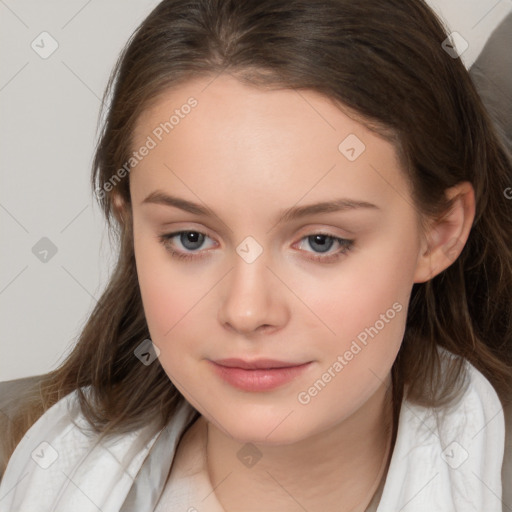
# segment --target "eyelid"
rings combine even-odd
[[[294,228],[285,230],[287,233],[291,231],[298,233],[294,235],[294,238],[301,238],[315,234],[321,234],[335,238],[350,239],[356,237],[356,232],[343,228],[333,226],[327,227],[324,225],[316,223],[318,224],[309,224],[303,227],[298,230]],[[168,234],[172,233],[176,234],[185,231],[190,231],[200,233],[207,236],[215,241],[216,236],[212,234],[211,230],[202,224],[193,225],[196,223],[164,223],[160,226],[161,234]],[[172,227],[167,227],[172,224]],[[288,238],[288,233],[285,237]]]
[[[321,227],[317,225],[312,224],[300,229],[298,237],[301,238],[315,234],[321,234],[335,238],[350,239],[355,237],[355,232],[344,229],[337,227]]]

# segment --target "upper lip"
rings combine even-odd
[[[213,361],[215,363],[222,366],[229,367],[247,369],[263,369],[278,368],[293,367],[302,365],[307,363],[302,363],[286,362],[277,360],[269,359],[259,359],[251,361],[246,361],[241,359],[235,358],[227,358]]]

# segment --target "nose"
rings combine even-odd
[[[286,303],[286,288],[269,267],[263,254],[252,263],[248,263],[236,255],[234,267],[226,277],[218,311],[219,322],[227,329],[241,334],[248,335],[255,333],[270,333],[283,327],[289,319],[289,310]]]

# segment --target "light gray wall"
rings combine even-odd
[[[0,180],[0,228],[1,232],[0,297],[0,381],[44,373],[56,367],[75,343],[80,330],[104,288],[113,260],[103,219],[90,191],[89,179],[101,97],[111,69],[119,52],[135,28],[158,1],[84,0],[78,1],[0,0]],[[431,0],[430,4],[441,13],[451,30],[459,32],[470,45],[461,57],[467,67],[473,63],[491,32],[512,8],[511,0]],[[52,46],[59,45],[51,55]]]

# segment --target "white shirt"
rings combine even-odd
[[[54,405],[34,424],[16,447],[0,484],[0,512],[154,512],[159,505],[163,509],[202,512],[206,509],[202,501],[211,488],[201,467],[201,457],[191,460],[191,468],[199,467],[200,471],[183,478],[183,467],[180,475],[174,475],[170,470],[179,439],[199,413],[187,402],[182,402],[168,426],[157,432],[151,424],[130,434],[118,435],[98,444],[96,435],[87,435],[86,423],[77,406],[76,392],[72,392]],[[404,401],[401,408],[396,441],[377,512],[502,512],[502,494],[501,471],[504,456],[505,424],[501,403],[494,389],[481,373],[468,363],[468,385],[460,401],[436,415],[433,410]],[[170,485],[165,487],[169,471],[171,475]]]

